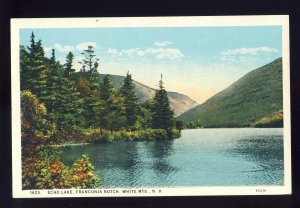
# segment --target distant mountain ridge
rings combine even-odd
[[[179,93],[177,92],[167,92],[171,107],[174,112],[174,116],[176,117],[187,111],[192,108],[198,105],[198,103],[194,101],[187,96]],[[154,89],[134,80],[135,88],[139,103],[143,103],[148,100],[153,98],[155,94],[155,89]],[[110,74],[112,81],[113,86],[117,88],[120,88],[123,81],[125,77],[124,76],[116,75],[112,75]],[[100,77],[101,82],[103,78],[106,74],[101,74]]]
[[[279,58],[274,61],[266,65],[252,71],[248,73],[228,87],[215,95],[209,99],[204,103],[199,105],[180,115],[177,119],[186,123],[193,122],[201,123],[201,126],[206,127],[235,127],[250,126],[264,117],[270,117],[283,110],[282,78],[282,58]]]

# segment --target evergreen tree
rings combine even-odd
[[[37,43],[36,43],[34,34],[32,32],[30,39],[30,45],[31,46],[27,47],[28,53],[24,47],[21,47],[20,55],[21,63],[20,68],[21,66],[21,89],[24,90],[30,90],[33,94],[37,95],[40,100],[43,101],[43,96],[45,95],[46,79],[47,79],[44,52],[41,41],[40,39]]]
[[[86,97],[91,95],[91,93],[90,89],[88,85],[89,85],[87,79],[83,76],[79,76],[78,79],[77,85],[77,89],[80,94],[81,97]]]
[[[161,74],[161,79],[159,82],[159,89],[157,90],[156,91],[154,99],[152,110],[153,115],[152,116],[152,127],[156,129],[165,129],[170,135],[172,128],[174,128],[175,122],[174,124],[173,112],[170,107],[169,102],[167,95],[167,93],[163,86],[162,76]]]
[[[51,119],[56,120],[55,117],[57,117],[53,114],[56,114],[57,107],[61,104],[61,100],[58,99],[58,96],[62,93],[61,91],[61,87],[63,86],[60,86],[62,77],[62,69],[56,62],[55,55],[55,51],[56,50],[52,49],[51,58],[45,61],[46,62],[47,72],[47,78],[46,91],[43,100],[45,103],[49,113]]]
[[[111,103],[110,103],[113,91],[112,81],[110,75],[105,75],[100,85],[100,97],[104,104],[104,106],[102,110],[100,112],[101,119],[100,123],[100,127],[105,128],[109,127],[108,126],[108,124],[107,119],[106,119],[109,112],[109,109],[111,105]]]
[[[83,113],[84,111],[83,106],[83,102],[84,102],[82,98],[80,98],[80,93],[77,89],[77,87],[75,77],[75,70],[73,67],[73,62],[74,56],[72,52],[69,52],[66,57],[66,63],[64,66],[64,74],[63,78],[64,86],[66,87],[66,91],[65,91],[67,94],[65,98],[65,108],[66,108],[69,115],[67,115],[67,119],[66,120],[67,124],[72,124],[74,128],[76,126],[80,126],[84,125],[84,117]]]
[[[84,50],[81,54],[84,56],[83,60],[78,63],[82,64],[82,68],[80,70],[82,78],[78,80],[81,81],[81,85],[79,90],[83,90],[87,93],[88,93],[88,95],[83,97],[84,101],[84,115],[87,127],[98,127],[100,123],[100,114],[99,112],[101,108],[100,95],[99,88],[100,76],[97,70],[99,65],[98,60],[99,62],[99,60],[94,53],[93,47],[92,46],[88,46],[88,48]],[[81,96],[82,94],[83,91],[81,91]]]
[[[56,61],[55,55],[55,51],[53,48],[51,58],[47,62],[48,74],[47,85],[46,90],[47,88],[46,94],[44,99],[48,110],[49,119],[56,123],[58,130],[70,131],[77,126],[80,126],[82,123],[82,110],[81,106],[83,102],[79,97],[79,92],[77,92],[74,81],[72,76],[75,70],[71,68],[64,69],[60,63]],[[69,66],[72,65],[72,60],[69,60]],[[68,69],[69,73],[65,73]]]
[[[21,90],[21,91],[26,90],[30,90],[31,83],[29,82],[30,78],[30,76],[32,72],[29,67],[29,53],[24,46],[21,45],[20,48],[20,76],[21,84],[20,82]]]
[[[153,100],[149,99],[151,100],[147,100],[146,102],[139,106],[139,110],[137,118],[137,121],[135,125],[136,129],[141,129],[152,128],[152,104]]]
[[[89,82],[89,86],[92,91],[97,90],[98,90],[99,86],[99,74],[97,71],[99,64],[98,62],[99,60],[94,53],[93,46],[91,46],[89,45],[87,49],[86,49],[81,53],[84,57],[84,59],[80,62],[78,63],[82,64],[82,67],[80,71],[84,73],[86,76]]]
[[[108,73],[108,75],[105,75],[103,79],[101,84],[100,85],[100,91],[101,99],[105,101],[108,101],[109,99],[112,95],[113,88],[112,83],[111,77]]]
[[[94,128],[99,127],[101,119],[100,118],[100,113],[102,104],[98,96],[88,96],[83,99],[84,103],[83,104],[85,124],[86,129],[87,128]]]
[[[121,94],[124,98],[125,109],[127,122],[127,126],[129,127],[133,127],[136,122],[138,117],[138,113],[139,107],[138,102],[137,104],[138,99],[135,93],[135,86],[132,79],[132,78],[128,71],[127,74],[122,84],[120,91]]]
[[[126,126],[126,117],[125,110],[124,99],[120,93],[112,86],[112,83],[110,75],[106,75],[103,79],[103,82],[101,83],[100,92],[101,99],[103,100],[104,104],[104,105],[100,113],[102,120],[101,118],[100,126],[111,130],[117,130],[121,128]]]
[[[69,52],[66,57],[66,62],[64,66],[65,68],[65,76],[69,77],[70,76],[74,74],[75,70],[73,67],[73,63],[74,55],[72,52]]]
[[[82,120],[83,122],[82,127],[87,128],[94,127],[98,127],[100,122],[100,116],[101,104],[99,92],[98,91],[96,95],[96,92],[92,92],[89,86],[89,82],[86,77],[82,74],[80,74],[79,78],[78,76],[77,90],[79,94],[80,99],[82,99],[83,103],[81,106],[82,112]]]

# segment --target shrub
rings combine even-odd
[[[23,158],[22,170],[23,184],[23,189],[42,189],[65,188],[71,188],[66,185],[65,173],[69,170],[59,159],[60,158],[55,157],[55,154],[47,158],[42,150],[42,155],[34,155],[28,156]]]
[[[70,169],[66,174],[67,177],[66,180],[67,185],[73,188],[96,188],[99,184],[100,177],[94,172],[94,168],[95,169],[87,155],[82,155],[82,158],[76,160]]]
[[[23,189],[46,189],[69,188],[94,188],[98,186],[100,178],[94,171],[94,167],[91,163],[90,159],[87,155],[83,155],[81,159],[77,159],[71,167],[65,166],[61,160],[60,152],[54,149],[41,147],[41,148],[37,154],[28,155],[25,157],[23,157],[22,164],[22,169]]]
[[[29,91],[22,91],[21,96],[21,119],[22,135],[22,139],[23,143],[42,143],[49,139],[55,131],[55,124],[51,123],[46,120],[46,116],[47,110],[44,104],[39,102],[36,96]]]

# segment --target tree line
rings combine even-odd
[[[177,128],[162,79],[159,82],[159,87],[156,91],[154,98],[144,103],[140,104],[135,93],[135,86],[131,75],[129,71],[121,84],[120,90],[114,87],[110,75],[100,75],[98,71],[99,65],[99,60],[96,56],[92,46],[88,46],[82,53],[81,68],[77,73],[74,68],[74,54],[70,51],[66,56],[64,65],[57,60],[53,48],[50,57],[46,57],[41,40],[36,41],[33,32],[30,37],[30,44],[26,46],[20,45],[21,114],[22,160],[22,189],[71,188],[94,188],[99,186],[100,177],[96,172],[87,154],[76,160],[73,165],[68,166],[63,163],[62,151],[52,146],[62,143],[75,142],[89,142],[123,140],[160,139],[170,139],[180,136],[180,129]]]
[[[165,131],[168,138],[172,138],[176,129],[175,121],[163,83],[162,78],[159,82],[159,87],[156,91],[154,98],[142,104],[138,103],[138,99],[135,92],[135,86],[131,75],[128,71],[121,85],[120,89],[113,87],[112,79],[110,75],[100,75],[98,71],[99,67],[99,60],[96,56],[92,46],[88,46],[81,54],[83,58],[80,62],[82,68],[77,73],[74,68],[74,55],[71,51],[66,55],[65,64],[61,64],[55,57],[55,51],[53,48],[50,58],[46,57],[41,40],[36,41],[32,32],[29,46],[21,46],[20,53],[21,87],[22,92],[29,91],[36,96],[39,101],[45,105],[46,111],[46,121],[55,129],[53,134],[66,133],[70,133],[95,128],[112,131],[118,131],[122,130],[131,131],[136,131],[146,129],[160,129]]]

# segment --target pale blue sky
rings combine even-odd
[[[106,73],[124,75],[129,70],[135,80],[155,88],[162,72],[167,90],[180,92],[187,95],[196,101],[201,103],[229,85],[251,70],[264,65],[282,56],[281,26],[260,26],[244,27],[239,26],[235,27],[204,27],[150,28],[105,28],[65,29],[21,29],[20,34],[20,45],[29,45],[30,33],[34,32],[36,40],[41,39],[47,56],[50,56],[50,49],[55,48],[57,60],[63,63],[67,53],[71,50],[75,55],[74,68],[79,69],[80,52],[89,45],[94,46],[95,53],[100,60],[99,73]]]

